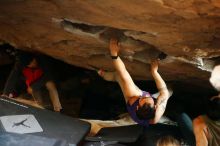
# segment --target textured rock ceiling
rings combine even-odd
[[[166,80],[186,80],[191,81],[196,79],[207,81],[209,76],[209,72],[220,55],[220,0],[113,0],[109,1],[99,0],[0,0],[0,43],[8,43],[16,48],[29,51],[37,51],[51,56],[73,65],[90,69],[94,66],[108,70],[112,70],[111,60],[108,52],[108,39],[113,36],[119,38],[122,46],[121,56],[124,58],[127,68],[136,79],[145,79],[149,77],[149,60],[157,57],[159,53],[164,52],[169,56],[161,63],[159,71]]]

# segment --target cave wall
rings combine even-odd
[[[18,49],[34,52],[37,51],[76,66],[91,69],[94,67],[102,68],[108,70],[113,70],[108,50],[109,37],[117,37],[121,43],[122,48],[121,55],[124,60],[129,71],[135,79],[151,79],[149,68],[150,59],[155,59],[162,51],[169,56],[161,62],[159,70],[166,80],[191,81],[207,84],[210,72],[220,55],[220,2],[217,0],[189,0],[185,1],[181,0],[124,0],[120,1],[114,0],[110,1],[94,0],[49,0],[0,0],[0,40],[1,44],[8,43]]]

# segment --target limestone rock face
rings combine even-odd
[[[197,80],[208,81],[210,72],[220,55],[220,0],[120,0],[122,1],[114,0],[109,1],[97,0],[52,0],[48,1],[44,0],[0,0],[0,42],[10,44],[16,48],[28,51],[37,51],[76,66],[91,69],[94,67],[101,68],[108,70],[113,70],[108,50],[108,42],[111,37],[115,37],[119,39],[122,48],[121,55],[130,73],[137,79],[150,79],[149,64],[151,59],[154,59],[162,52],[168,55],[161,63],[159,70],[163,77],[167,80],[178,80],[187,81]]]

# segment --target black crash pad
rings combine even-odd
[[[136,141],[142,133],[143,131],[143,127],[139,125],[132,125],[128,126],[124,126],[114,127],[103,128],[95,135],[97,136],[90,137],[86,137],[86,140],[89,141],[114,141],[122,143],[132,143]]]
[[[69,146],[65,140],[50,138],[39,136],[32,135],[28,134],[18,134],[12,133],[0,132],[0,146],[67,146],[67,145]],[[73,144],[70,146],[75,146],[75,144]]]
[[[69,146],[74,146],[78,145],[80,141],[84,138],[89,131],[90,129],[90,123],[86,122],[60,114],[60,113],[53,112],[48,110],[39,109],[25,105],[9,99],[2,97],[0,97],[0,116],[19,115],[30,114],[34,115],[37,120],[44,131],[42,132],[28,134],[23,134],[23,135],[19,134],[6,133],[5,130],[1,124],[0,129],[0,139],[3,137],[10,137],[14,139],[18,139],[26,136],[23,136],[27,135],[27,137],[31,137],[31,136],[36,139],[40,139],[40,138],[44,137],[45,140],[51,140],[51,141],[55,140],[56,145],[54,145],[55,146],[63,146],[64,143]],[[29,146],[32,146],[30,142]],[[12,145],[6,145],[9,146],[14,146]],[[47,145],[49,146],[53,146],[53,145]]]

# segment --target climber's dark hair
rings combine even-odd
[[[151,119],[155,117],[155,108],[153,107],[149,104],[145,103],[142,107],[140,107],[136,110],[136,114],[139,119],[142,120],[147,120]]]

